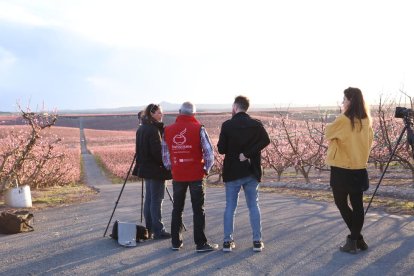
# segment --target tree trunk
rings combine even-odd
[[[277,181],[280,182],[281,180],[281,176],[283,172],[284,171],[278,171],[277,174],[278,178],[277,176]]]

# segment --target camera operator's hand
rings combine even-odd
[[[240,153],[239,155],[239,159],[242,163],[243,162],[247,160],[249,163],[250,161],[250,159],[246,157],[243,153]]]
[[[239,156],[239,160],[242,162],[246,160],[247,160],[247,159],[243,153],[240,153]]]

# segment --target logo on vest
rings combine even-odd
[[[178,134],[173,137],[173,142],[177,145],[183,145],[186,141],[186,137],[183,135],[186,133],[187,129],[186,128]]]
[[[185,136],[187,130],[186,128],[178,134],[176,134],[173,138],[173,142],[172,149],[175,150],[183,150],[188,149],[193,147],[190,145],[185,145],[186,141],[187,143],[187,139]]]

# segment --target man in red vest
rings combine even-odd
[[[218,244],[209,244],[205,235],[205,213],[204,209],[205,193],[204,177],[207,175],[214,163],[214,154],[212,145],[205,128],[199,123],[195,117],[195,106],[189,102],[184,102],[181,107],[175,123],[165,128],[162,144],[162,154],[164,166],[168,169],[171,169],[173,180],[173,206],[171,227],[172,243],[172,250],[179,250],[183,245],[182,234],[183,226],[182,219],[187,189],[188,187],[190,191],[193,212],[194,228],[194,239],[197,252],[204,252],[218,249]]]

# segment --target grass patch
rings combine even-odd
[[[86,175],[85,170],[83,158],[83,156],[81,153],[80,158],[80,179],[85,179],[85,173]]]
[[[95,155],[93,155],[96,162],[99,167],[104,173],[104,174],[111,182],[113,184],[123,183],[124,179],[121,178],[117,176],[110,172],[104,164],[99,156]]]
[[[110,180],[112,184],[123,184],[125,180],[125,178],[120,178],[120,177],[115,175],[109,170],[107,168],[99,157],[100,156],[93,155],[96,162],[99,167],[104,173],[105,177],[106,177]],[[137,177],[132,175],[133,168],[132,167],[127,182],[134,182],[141,181],[141,179]],[[127,172],[128,171],[124,172],[127,173]]]
[[[406,200],[402,200],[397,198],[383,197],[375,196],[371,204],[370,210],[380,210],[389,213],[404,215],[414,215],[414,201]],[[313,190],[308,190],[285,188],[261,187],[260,191],[264,192],[277,193],[294,196],[296,197],[309,199],[317,201],[330,202],[334,204],[333,196],[331,191]],[[371,198],[370,194],[363,197],[365,208],[366,209]]]
[[[405,215],[414,215],[414,200],[405,200],[396,198],[388,197],[381,197],[376,195],[371,203],[370,210],[381,210],[389,213]],[[278,193],[286,195],[318,201],[334,203],[332,191],[324,190],[310,190],[293,188],[279,187],[269,187],[259,186],[260,192]],[[216,183],[217,179],[212,177],[212,181],[208,181],[207,185],[211,187],[224,187],[224,182],[217,182]],[[365,208],[367,207],[371,199],[371,195],[364,195],[363,199]]]
[[[39,189],[31,191],[32,203],[33,207],[29,209],[42,209],[52,207],[63,206],[76,203],[86,202],[94,199],[97,195],[98,191],[90,187],[86,186],[82,184],[71,184],[73,185],[59,186]],[[4,198],[0,198],[0,209],[12,209],[9,207],[4,205]]]
[[[44,196],[46,197],[40,197],[32,200],[32,203],[36,205],[37,204],[55,205],[64,203],[65,199],[64,197],[50,197]]]

